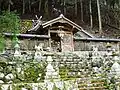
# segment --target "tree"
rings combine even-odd
[[[42,0],[39,0],[39,12],[41,9]]]
[[[100,7],[99,0],[97,0],[97,4],[98,14],[99,26],[99,32],[101,36],[102,33],[102,25],[101,18]]]
[[[21,0],[23,1],[23,5],[22,14],[26,13],[25,12],[25,0]]]
[[[12,10],[11,9],[11,5],[13,5],[13,4],[12,0],[8,0],[8,11]]]
[[[0,44],[0,48],[2,51],[4,44],[4,34],[5,32],[14,33],[14,34],[19,33],[20,27],[20,20],[18,16],[13,12],[6,11],[5,13],[5,10],[2,14],[1,16],[0,14],[0,41],[1,39]],[[1,49],[1,47],[2,47],[2,48]]]
[[[77,6],[78,8],[77,4],[77,0],[75,0],[75,14],[77,17]]]
[[[64,8],[64,15],[66,15],[66,0],[64,0],[63,4]]]
[[[48,0],[46,0],[45,3],[45,8],[44,6],[45,14],[46,18],[49,18],[49,11],[48,7],[49,9],[48,4]]]
[[[83,3],[82,2],[84,1],[80,0],[80,4],[81,10],[81,20],[83,23]]]
[[[0,0],[0,12],[2,9],[2,4],[3,0]]]
[[[3,15],[0,15],[0,33],[3,34],[5,32],[15,33],[13,32],[18,33],[20,28],[20,21],[19,17],[13,12],[5,11],[1,14]]]
[[[93,28],[93,24],[92,11],[91,0],[89,1],[89,5],[90,15],[90,24],[91,30]]]
[[[28,1],[29,6],[29,10],[31,13],[31,0]]]

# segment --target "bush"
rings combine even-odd
[[[17,33],[19,33],[20,27],[20,20],[18,15],[16,14],[14,13],[16,12],[3,11],[1,15],[0,16],[0,50],[3,50],[5,48],[5,44],[4,46],[5,42],[3,33],[7,32],[12,33],[15,35]]]
[[[20,20],[18,15],[16,14],[15,13],[15,12],[4,11],[3,11],[1,16],[0,14],[0,33],[8,32],[13,33],[19,33],[20,25]]]

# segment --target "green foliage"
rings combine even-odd
[[[14,34],[12,40],[12,44],[11,48],[14,48],[16,44],[20,43],[19,42],[19,41],[16,34]]]
[[[68,78],[68,74],[67,76],[69,70],[65,67],[60,67],[59,72],[61,79],[63,79],[63,80],[67,78]]]
[[[60,90],[58,87],[57,88],[55,84],[54,83],[53,90]]]
[[[15,33],[13,34],[19,33],[20,25],[20,20],[18,16],[13,12],[5,11],[3,11],[1,16],[0,14],[0,51],[3,51],[5,47],[5,42],[3,33],[10,32],[11,33]]]
[[[5,62],[0,62],[0,72],[4,73],[6,75],[10,73],[12,73],[14,76],[13,83],[35,83],[40,82],[44,80],[45,72],[45,68],[46,66],[43,62],[39,63],[29,62],[25,63],[27,62],[19,63],[18,62],[14,64],[10,64]],[[6,80],[4,77],[3,80],[6,84],[8,81],[10,80]],[[18,67],[22,69],[20,71],[19,73],[17,67],[18,69]]]
[[[38,82],[37,78],[38,79],[39,77],[42,81],[44,77],[41,77],[45,75],[41,75],[45,73],[44,72],[45,67],[43,66],[41,65],[43,64],[36,63],[38,64],[31,63],[30,65],[30,63],[25,67],[24,72],[25,83],[26,82]]]
[[[30,85],[21,83],[21,84],[16,85],[12,85],[13,88],[11,89],[16,90],[22,90],[20,89],[24,88],[28,90],[32,90],[32,87]]]
[[[28,20],[30,21],[27,20],[25,20],[21,22],[21,29],[20,33],[24,33],[31,28],[32,28],[32,21]]]
[[[25,71],[25,81],[34,82],[38,81],[37,80],[37,78],[39,74],[35,68],[30,66],[31,67],[26,68]]]
[[[20,25],[20,20],[18,16],[13,12],[5,11],[3,11],[1,16],[0,14],[0,33],[8,32],[15,33],[19,33]]]
[[[0,51],[3,51],[5,48],[5,38],[4,40],[3,36],[0,35]]]

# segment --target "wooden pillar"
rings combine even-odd
[[[75,27],[73,26],[71,31],[72,39],[72,44],[73,50],[74,52],[74,46],[75,48],[74,43],[75,45],[74,40],[74,36],[73,32]]]
[[[120,52],[120,42],[117,42],[117,51]]]
[[[49,41],[49,45],[51,51],[51,40],[50,29],[48,27],[48,31]]]

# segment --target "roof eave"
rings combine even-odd
[[[102,38],[74,38],[75,40],[88,41],[97,41],[110,42],[120,42],[120,39],[114,39]]]
[[[40,35],[28,34],[16,34],[16,36],[20,37],[24,37],[33,38],[31,37],[38,38],[47,38],[45,39],[51,38],[47,35]],[[11,33],[4,33],[5,36],[13,36],[15,34]]]

